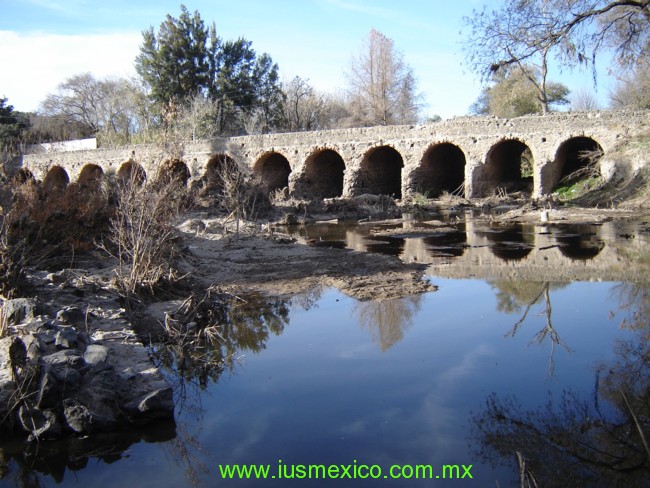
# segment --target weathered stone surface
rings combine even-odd
[[[501,119],[494,117],[460,117],[427,125],[370,127],[296,133],[267,134],[200,141],[186,145],[184,158],[191,177],[190,185],[207,174],[209,162],[215,155],[222,154],[253,170],[269,153],[281,157],[288,163],[288,189],[299,194],[319,193],[321,174],[310,164],[325,148],[341,156],[345,170],[343,196],[352,196],[370,192],[367,183],[368,172],[363,167],[372,150],[388,147],[394,149],[403,164],[397,184],[404,194],[418,190],[418,173],[423,173],[425,156],[430,149],[443,144],[455,146],[463,157],[464,182],[468,198],[484,196],[492,187],[493,172],[488,168],[493,149],[504,141],[519,141],[529,148],[533,157],[534,197],[549,193],[560,179],[563,161],[557,155],[565,142],[576,137],[589,137],[603,149],[605,156],[600,162],[601,174],[607,178],[617,173],[628,173],[649,163],[646,157],[630,162],[610,159],[606,156],[615,149],[622,139],[643,132],[650,118],[649,111],[604,111],[587,113],[556,113],[545,116],[528,116],[511,119]],[[119,171],[126,160],[138,161],[146,174],[157,174],[157,164],[165,155],[165,146],[151,144],[108,149],[26,155],[21,164],[29,168],[38,180],[43,180],[52,164],[61,165],[71,181],[75,180],[90,160],[106,171]]]
[[[61,424],[59,423],[55,413],[48,410],[41,410],[24,405],[19,408],[18,416],[22,427],[25,431],[30,433],[31,438],[40,440],[45,439],[52,439],[60,436],[62,432]]]
[[[62,349],[66,349],[77,348],[79,344],[77,332],[71,328],[63,328],[56,333],[55,340],[55,344],[57,348]]]
[[[11,325],[15,325],[19,324],[25,320],[33,319],[37,315],[39,315],[40,309],[37,304],[36,299],[30,298],[15,298],[17,299],[6,300],[2,306],[2,316],[6,324]]]
[[[63,413],[67,426],[76,433],[85,434],[92,433],[94,429],[94,419],[92,414],[87,407],[74,400],[69,399],[64,401],[64,406]]]
[[[95,344],[90,344],[86,349],[84,355],[84,359],[87,364],[92,365],[95,371],[108,367],[110,367],[109,358],[109,348],[103,345]]]
[[[125,407],[128,413],[138,418],[144,417],[151,418],[169,418],[173,417],[174,409],[173,393],[171,388],[167,388],[155,391],[146,395],[142,399],[137,399],[127,404]]]
[[[103,343],[94,343],[85,331],[85,316],[78,307],[58,307],[60,311],[54,321],[40,317],[23,319],[34,315],[30,310],[38,310],[38,304],[28,301],[29,307],[23,303],[12,316],[14,323],[23,320],[20,330],[24,339],[14,336],[0,340],[0,418],[3,428],[12,424],[20,426],[29,433],[31,439],[47,439],[75,433],[84,435],[96,432],[109,432],[136,423],[140,424],[165,418],[173,418],[174,409],[172,392],[158,370],[152,366],[146,350],[133,332],[129,323],[122,318],[119,307],[109,313],[104,310],[95,319],[99,322],[93,324],[93,332]]]
[[[84,325],[86,320],[86,315],[84,311],[77,307],[66,307],[58,311],[56,317],[59,321],[65,324],[74,325]]]

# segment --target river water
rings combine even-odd
[[[333,289],[310,289],[293,298],[269,302],[256,295],[233,302],[221,346],[208,352],[213,361],[156,347],[151,350],[175,388],[177,402],[176,423],[142,431],[34,445],[10,444],[0,449],[0,485],[60,486],[502,486],[520,486],[520,475],[542,486],[647,486],[650,481],[650,452],[639,431],[650,441],[650,253],[650,225],[646,222],[609,222],[599,225],[497,225],[452,217],[416,226],[394,222],[356,225],[319,224],[295,231],[299,239],[369,252],[383,252],[428,265],[426,276],[438,289],[434,292],[395,300],[358,302]],[[269,465],[268,479],[224,480],[224,466]],[[384,231],[403,227],[404,234],[390,237]],[[327,469],[331,479],[321,479]]]

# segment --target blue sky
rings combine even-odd
[[[483,5],[499,3],[485,0],[407,0],[400,2],[384,0],[188,0],[184,3],[190,11],[198,10],[207,25],[214,21],[221,39],[247,38],[257,52],[267,52],[279,66],[281,77],[287,81],[297,75],[308,80],[319,90],[333,92],[345,88],[344,73],[372,27],[391,38],[415,72],[419,89],[425,94],[426,115],[438,114],[446,118],[465,114],[480,92],[481,86],[476,76],[462,64],[461,39],[462,18]],[[0,74],[0,96],[6,96],[15,109],[25,111],[36,110],[43,99],[68,77],[88,70],[98,77],[134,75],[133,61],[139,50],[142,31],[152,25],[156,30],[167,13],[178,17],[181,1],[153,0],[113,0],[105,2],[94,0],[0,0],[0,58],[4,61]],[[562,81],[572,90],[594,90],[590,73],[555,73],[554,80]],[[601,75],[598,86],[598,97],[605,103],[611,81]]]

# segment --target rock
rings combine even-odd
[[[7,325],[16,325],[27,319],[32,319],[36,316],[41,314],[41,311],[35,299],[31,298],[15,298],[17,299],[6,300],[2,306],[1,311],[3,319]]]
[[[172,418],[174,411],[173,393],[171,388],[164,388],[148,394],[142,398],[133,401],[125,405],[125,410],[138,420],[144,418],[149,419]]]
[[[60,436],[62,431],[61,426],[54,412],[47,410],[40,410],[24,405],[19,408],[18,416],[22,427],[25,431],[30,433],[30,439],[52,439]]]
[[[95,367],[100,367],[108,365],[108,360],[109,350],[107,346],[95,344],[92,344],[87,347],[83,357],[86,363]]]
[[[59,310],[56,316],[56,319],[65,324],[83,326],[86,322],[86,313],[77,307],[66,307],[60,310]]]
[[[48,369],[43,370],[36,399],[37,407],[41,409],[53,409],[60,405],[63,393],[58,380],[52,371]]]
[[[55,344],[58,349],[70,349],[77,348],[79,344],[78,337],[76,330],[70,327],[66,327],[58,331],[55,336]]]
[[[0,339],[0,370],[6,369],[11,372],[22,368],[26,365],[27,353],[27,349],[24,342],[18,336],[11,336]]]
[[[86,406],[74,400],[68,399],[64,401],[64,407],[63,412],[65,420],[69,428],[75,432],[81,434],[88,434],[94,431],[94,420],[93,416]]]
[[[84,367],[86,363],[85,362],[79,351],[72,349],[64,349],[43,357],[43,363],[52,366],[67,365],[76,369],[80,369]]]

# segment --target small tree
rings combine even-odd
[[[414,123],[418,121],[422,95],[417,92],[413,69],[405,62],[403,54],[395,48],[393,40],[373,28],[358,56],[354,57],[347,75],[349,108],[355,125],[364,126],[402,124]]]
[[[518,67],[502,70],[493,76],[492,85],[484,89],[478,99],[470,109],[473,113],[495,115],[500,117],[509,118],[548,111],[551,105],[564,105],[569,103],[567,98],[569,91],[565,84],[546,82],[546,98],[542,101],[538,88],[530,81],[529,74]],[[533,68],[526,67],[529,72],[534,72]]]
[[[610,101],[612,108],[650,109],[650,61],[645,61],[637,66],[632,72],[626,73],[620,78],[616,86],[610,96]]]

